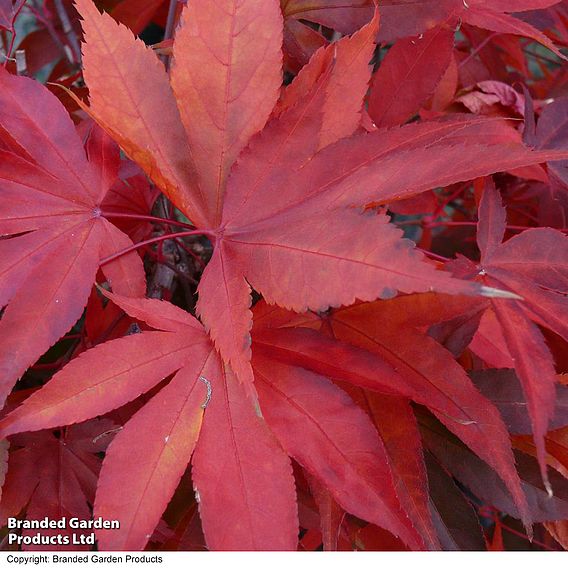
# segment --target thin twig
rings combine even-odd
[[[168,40],[173,38],[174,34],[174,30],[177,11],[178,5],[178,0],[170,0],[166,26],[164,37],[164,41]],[[167,70],[169,70],[170,62],[170,56],[166,55],[162,55],[161,58]]]
[[[469,56],[464,59],[457,67],[461,68],[478,54],[492,39],[501,34],[495,32],[483,40],[469,55]]]
[[[462,184],[452,193],[448,196],[438,205],[436,209],[432,215],[432,219],[436,219],[443,213],[446,206],[447,206],[458,197],[470,186],[470,182],[465,182],[467,183]]]
[[[426,228],[447,227],[474,227],[478,225],[478,221],[450,221],[428,222],[424,222],[424,220],[418,219],[416,220],[412,220],[396,222],[397,226],[416,226],[421,225]],[[506,229],[512,231],[523,231],[537,227],[512,225],[506,225]],[[554,229],[561,232],[568,233],[568,229]]]
[[[151,249],[147,249],[150,254],[157,257],[157,262],[154,267],[153,273],[148,284],[148,297],[156,299],[163,299],[164,291],[168,290],[173,293],[175,282],[176,270],[172,269],[171,265],[175,265],[177,261],[175,241],[161,241],[158,244],[156,255]],[[161,218],[167,219],[168,215],[168,208],[166,196],[161,195],[156,202],[156,207]],[[163,229],[165,234],[172,234],[171,227],[166,225]]]
[[[194,278],[180,270],[176,265],[169,262],[165,259],[165,255],[160,259],[158,254],[152,251],[149,251],[151,256],[156,259],[156,262],[166,267],[173,272],[179,277],[184,279],[188,281],[193,285],[197,285],[198,283]]]
[[[121,219],[130,219],[134,220],[147,221],[159,224],[164,224],[171,225],[190,230],[194,229],[194,226],[189,224],[177,221],[159,217],[149,215],[145,215],[122,213],[106,212],[102,212],[101,216],[111,219],[114,218]]]
[[[208,231],[197,230],[195,231],[188,231],[168,234],[152,238],[133,245],[103,259],[99,265],[102,266],[122,256],[145,246],[163,241],[189,236],[199,235],[214,236]]]
[[[452,259],[439,255],[430,251],[426,249],[421,248],[417,248],[426,255],[432,258],[441,262],[448,262],[452,260]]]
[[[15,26],[15,22],[26,2],[24,2],[19,5],[15,13],[13,14],[12,21],[11,37],[10,44],[7,51],[5,55],[4,67],[6,67],[9,61],[14,61],[11,58],[12,52],[15,44],[16,36]]]
[[[541,60],[547,63],[559,66],[563,63],[559,60],[555,60],[551,58],[545,56],[531,51],[527,48],[523,48],[522,51],[526,54],[533,57],[533,58]]]
[[[180,241],[176,241],[177,246],[185,253],[192,257],[192,259],[198,263],[202,269],[206,268],[205,267],[205,263],[203,260],[197,253],[186,246]]]

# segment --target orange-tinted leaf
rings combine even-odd
[[[267,46],[266,62],[273,61],[275,25],[273,0],[264,4],[251,24],[250,18],[259,2],[248,0],[241,4],[222,4],[217,8],[191,3],[177,43],[178,61],[174,69],[174,85],[182,116],[192,100],[217,78],[222,83],[208,97],[216,115],[185,124],[191,142],[189,154],[179,142],[179,125],[168,142],[184,153],[186,163],[191,170],[191,153],[200,153],[199,168],[215,166],[218,176],[212,193],[202,172],[201,186],[164,191],[214,242],[216,250],[199,290],[199,313],[223,354],[243,382],[251,383],[247,335],[251,316],[247,313],[246,282],[269,300],[297,310],[322,309],[360,299],[388,297],[399,291],[409,292],[434,290],[454,294],[494,293],[474,283],[458,282],[426,262],[383,217],[363,216],[357,207],[404,198],[438,186],[566,156],[566,151],[533,152],[522,146],[513,130],[487,121],[482,134],[478,122],[467,119],[450,124],[421,125],[401,131],[354,136],[330,145],[339,135],[351,131],[368,71],[365,53],[369,53],[375,20],[366,28],[330,49],[315,53],[316,60],[299,81],[300,101],[272,120],[253,140],[237,161],[224,194],[224,181],[237,151],[266,121],[268,94],[274,87],[274,69],[267,70],[266,89],[257,91],[261,98],[250,131],[224,128],[233,112],[249,117],[248,95],[230,94],[234,79],[256,82],[266,65],[255,41],[247,43],[241,54],[237,33],[247,35],[261,21],[267,21],[261,44]],[[157,63],[122,29],[110,43],[118,42],[131,57],[133,83],[129,84],[125,64],[96,40],[96,34],[108,35],[117,28],[85,0],[80,1],[87,15],[86,75],[89,83],[89,57],[92,61],[95,92],[103,84],[97,74],[103,63],[120,71],[119,92],[141,96],[140,78],[144,60],[155,70]],[[166,135],[162,123],[153,126],[138,112],[141,104],[124,103],[138,119],[117,128],[145,130],[139,144],[149,151],[136,158],[151,176],[148,160],[171,167],[161,157],[162,145],[149,144],[146,137],[154,132],[160,141]],[[325,105],[332,101],[347,100],[350,119],[335,132],[326,128]],[[169,108],[173,105],[163,73],[156,71],[154,83],[160,91],[144,96],[146,114],[158,98]],[[215,151],[213,161],[202,137],[218,140],[218,133],[208,134],[215,116],[226,122],[216,126],[229,137]],[[226,56],[232,47],[242,56],[230,80],[225,67],[234,61]],[[343,69],[357,69],[357,87],[350,93]],[[207,45],[210,49],[211,65],[196,65],[194,59]],[[352,275],[349,287],[330,274]],[[302,296],[291,300],[298,281],[302,281]],[[330,237],[329,226],[342,228],[337,238]],[[215,202],[214,219],[209,213],[212,194]],[[336,63],[326,63],[337,47]],[[208,72],[220,66],[224,68],[217,75]],[[328,146],[316,154],[322,139]],[[125,135],[115,132],[123,147]],[[160,113],[153,112],[150,118],[156,122]],[[200,77],[203,83],[186,83]],[[188,201],[181,203],[179,197],[182,193]],[[156,182],[164,187],[159,173]],[[422,167],[407,167],[414,162]]]
[[[101,15],[91,0],[75,0],[82,19],[86,42],[83,46],[84,76],[89,85],[90,101],[89,112],[106,131],[118,142],[131,159],[137,162],[177,206],[190,213],[195,222],[204,220],[202,205],[197,198],[199,194],[196,175],[190,157],[190,151],[175,100],[170,88],[167,73],[155,54],[139,40],[135,40],[128,29],[118,24],[106,13]]]
[[[277,0],[249,0],[245,2],[234,0],[219,0],[213,3],[206,0],[196,0],[189,3],[182,16],[182,24],[176,35],[172,73],[172,86],[177,99],[182,121],[185,127],[200,180],[202,205],[205,209],[208,222],[214,226],[220,221],[226,181],[232,164],[253,135],[263,128],[278,98],[282,80],[281,65],[282,19]]]

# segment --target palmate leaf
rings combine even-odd
[[[483,325],[491,325],[494,329],[493,335],[501,353],[496,355],[494,346],[479,343],[476,352],[481,358],[493,363],[505,363],[499,366],[514,367],[523,387],[531,419],[537,452],[544,483],[548,487],[546,467],[544,437],[554,412],[556,394],[555,385],[557,378],[553,358],[538,325],[544,326],[564,338],[568,339],[568,302],[565,295],[568,260],[568,238],[557,230],[544,228],[529,229],[502,243],[506,228],[506,214],[499,193],[490,180],[485,187],[479,210],[478,241],[481,257],[479,265],[464,260],[465,266],[469,265],[472,274],[481,274],[486,283],[513,291],[523,300],[490,301],[491,310],[486,314]]]
[[[9,471],[5,481],[0,509],[0,523],[5,524],[8,518],[23,515],[26,520],[43,520],[46,516],[54,520],[75,518],[86,521],[91,518],[90,504],[94,502],[97,479],[100,469],[100,459],[96,454],[105,450],[116,428],[110,420],[101,419],[68,428],[56,438],[51,431],[17,435],[12,438],[12,447],[9,458]],[[89,545],[72,543],[73,534],[88,534],[88,530],[75,530],[68,527],[64,529],[41,530],[43,536],[63,536],[69,538],[71,544],[37,545],[22,545],[23,550],[89,550]],[[22,534],[27,537],[37,534],[37,530],[23,529]]]
[[[63,425],[103,414],[140,396],[179,368],[178,374],[129,421],[110,446],[99,484],[94,510],[121,521],[121,531],[100,532],[100,542],[106,549],[139,549],[145,545],[190,459],[194,441],[199,433],[193,461],[193,481],[200,500],[200,515],[210,549],[296,549],[298,526],[293,478],[289,460],[282,447],[326,487],[345,510],[389,529],[412,548],[423,548],[423,542],[400,507],[383,446],[371,422],[352,400],[325,378],[297,366],[293,361],[286,365],[263,353],[253,365],[260,389],[260,410],[266,413],[266,422],[255,413],[252,403],[228,366],[222,364],[205,332],[193,317],[162,301],[112,296],[113,300],[134,317],[164,331],[145,332],[100,345],[76,358],[0,423],[2,435]],[[354,451],[349,432],[337,424],[352,424],[362,435],[360,450]],[[109,357],[118,350],[122,353],[118,365],[109,365]],[[168,419],[155,418],[167,407]],[[305,437],[292,434],[300,427]],[[207,395],[206,383],[210,383],[210,401]],[[267,369],[279,369],[277,375]]]
[[[67,112],[55,97],[40,84],[30,79],[13,76],[0,68],[0,145],[10,149],[0,149],[0,233],[6,237],[0,241],[0,304],[7,307],[0,322],[0,332],[3,338],[0,347],[0,402],[4,402],[18,378],[79,319],[86,303],[102,258],[132,244],[130,239],[102,216],[101,207],[111,182],[104,162],[88,161],[83,145]],[[140,257],[134,252],[107,264],[104,270],[113,281],[117,290],[125,294],[143,295],[145,291],[145,275]]]
[[[292,362],[316,372],[365,389],[391,395],[395,394],[422,404],[431,410],[440,421],[493,468],[506,484],[520,510],[526,525],[530,524],[530,518],[515,469],[509,436],[497,409],[473,385],[462,368],[449,352],[427,335],[423,326],[437,322],[431,312],[418,323],[413,323],[413,318],[422,311],[427,315],[429,303],[425,301],[422,307],[419,295],[337,309],[324,318],[297,316],[297,321],[272,312],[263,315],[260,330],[254,334],[253,341],[257,351],[269,353],[273,359]],[[314,334],[314,330],[326,330],[342,342],[328,341],[319,334]],[[435,353],[435,357],[420,357],[424,352]]]
[[[228,0],[215,4],[190,3],[175,47],[170,91],[166,75],[153,56],[130,32],[98,12],[90,0],[77,0],[86,38],[84,49],[85,76],[90,89],[90,113],[199,228],[214,240],[215,251],[199,285],[198,313],[225,361],[229,362],[240,381],[251,385],[253,377],[250,365],[250,286],[271,301],[300,311],[390,296],[398,290],[409,292],[434,290],[452,293],[483,293],[475,283],[461,283],[436,270],[382,217],[362,214],[366,203],[391,200],[450,183],[563,156],[563,153],[531,152],[506,134],[472,143],[466,132],[448,130],[437,138],[436,127],[373,135],[338,139],[354,131],[357,101],[360,110],[371,69],[357,53],[371,53],[376,17],[360,33],[316,54],[312,63],[286,91],[274,117],[260,134],[280,85],[281,24],[278,3],[249,0],[239,3]],[[328,117],[343,98],[349,101],[349,120],[332,123]],[[352,164],[345,158],[363,146],[366,159]],[[262,25],[262,41],[247,42],[246,36]],[[194,66],[206,49],[211,65]],[[350,275],[348,287],[332,275]],[[427,148],[415,146],[419,138],[430,140]],[[329,226],[339,227],[342,232],[332,237]],[[338,179],[333,174],[336,161],[340,164]],[[202,101],[211,101],[206,117]],[[352,73],[350,82],[345,81],[346,68]],[[350,86],[354,81],[358,85],[355,97]],[[254,117],[244,127],[242,117]],[[147,87],[148,73],[152,73],[151,88]],[[246,147],[234,165],[238,150]],[[476,129],[467,122],[462,130]],[[299,286],[303,294],[293,299]],[[196,114],[185,116],[190,107]]]
[[[0,424],[4,435],[73,423],[109,412],[151,391],[156,394],[127,424],[110,447],[99,483],[94,513],[122,521],[119,533],[99,533],[101,547],[108,549],[144,548],[189,462],[208,545],[214,549],[293,549],[297,546],[298,516],[290,457],[297,461],[337,508],[384,526],[412,549],[440,547],[440,515],[430,518],[424,462],[410,399],[425,405],[492,468],[511,492],[515,510],[528,525],[529,516],[513,463],[507,432],[495,408],[477,392],[450,353],[426,334],[425,325],[407,316],[422,302],[414,297],[337,309],[326,315],[274,313],[268,330],[259,325],[252,334],[251,288],[271,302],[302,312],[425,290],[493,297],[499,292],[477,281],[457,280],[426,261],[376,207],[433,188],[567,156],[566,151],[529,151],[507,121],[462,117],[363,134],[359,129],[379,17],[370,11],[361,30],[317,52],[291,85],[281,91],[280,45],[283,27],[277,1],[254,0],[189,3],[177,34],[170,80],[153,53],[88,0],[77,0],[85,30],[85,76],[91,90],[89,112],[215,246],[199,287],[198,321],[170,304],[114,296],[127,313],[156,329],[109,342],[79,356]],[[33,234],[18,215],[6,216],[5,301],[21,299],[21,289],[46,297],[45,273],[97,271],[99,260],[131,245],[128,238],[105,220],[103,197],[116,174],[118,154],[108,155],[104,137],[87,142],[87,157],[80,143],[61,143],[60,132],[38,130],[27,136],[12,111],[2,116],[0,144],[9,181],[2,187],[14,212],[25,207],[34,217]],[[523,294],[541,294],[542,306],[493,303],[501,318],[518,318],[533,339],[537,325],[549,317],[556,329],[563,330],[562,318],[554,315],[555,291],[539,289],[557,280],[533,270],[533,287],[524,283]],[[90,238],[84,229],[78,243],[55,249],[72,231],[60,236],[52,220],[76,213],[70,185],[80,183],[91,198],[85,200],[95,213],[96,247],[87,259],[80,244]],[[114,292],[142,297],[139,257],[131,255],[103,267]],[[499,225],[483,232],[487,248],[496,255]],[[495,286],[514,290],[515,275],[501,276],[493,267]],[[37,198],[22,205],[22,192],[14,180],[24,179]],[[48,319],[23,306],[23,314],[40,328]],[[392,424],[383,404],[401,415],[399,430]],[[47,142],[47,154],[29,152],[36,141]],[[415,349],[432,354],[432,361],[416,361]],[[328,378],[350,384],[350,397]],[[70,189],[61,197],[49,184]],[[539,334],[536,341],[544,357],[546,348]],[[80,165],[64,163],[67,154]],[[507,12],[506,2],[494,8]]]

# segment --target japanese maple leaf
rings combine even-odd
[[[351,387],[346,389],[355,402],[370,416],[386,448],[393,473],[397,492],[403,508],[409,515],[429,550],[440,550],[441,546],[429,508],[428,480],[425,467],[419,430],[409,399],[402,397],[382,394],[355,387]],[[341,385],[345,389],[347,385]]]
[[[298,517],[290,456],[319,481],[345,510],[397,534],[410,548],[423,548],[422,542],[399,503],[385,449],[369,418],[332,381],[291,362],[285,363],[262,350],[253,362],[264,420],[258,416],[244,388],[221,361],[199,321],[173,305],[156,300],[136,299],[112,295],[113,300],[131,315],[162,331],[143,332],[103,344],[81,354],[1,422],[2,435],[82,421],[117,408],[145,393],[174,372],[174,377],[127,423],[109,447],[100,476],[93,514],[121,521],[121,531],[99,532],[100,547],[114,550],[143,548],[172,496],[191,458],[193,483],[200,506],[200,514],[208,546],[213,549],[295,549],[297,545]],[[322,349],[336,344],[321,335]],[[344,348],[353,360],[358,353],[345,344]],[[373,371],[372,365],[366,367],[369,378]]]
[[[430,453],[426,452],[425,459],[429,484],[430,500],[430,507],[435,525],[441,541],[445,550],[454,551],[474,551],[487,549],[487,543],[482,530],[478,514],[470,500],[469,495],[464,495],[453,478],[433,457]]]
[[[447,20],[457,23],[459,19],[471,25],[499,33],[520,35],[538,41],[562,57],[562,55],[547,36],[529,24],[510,15],[511,12],[520,12],[545,8],[558,4],[561,0],[382,0],[379,4],[382,17],[382,25],[378,37],[379,41],[390,42],[396,39],[419,35]],[[374,0],[281,0],[283,12],[288,17],[313,21],[344,33],[351,33],[369,19]]]
[[[17,517],[25,510],[24,518],[28,520],[43,520],[46,516],[53,520],[76,518],[87,521],[92,517],[89,505],[93,503],[100,466],[100,459],[96,454],[105,450],[116,429],[110,420],[102,419],[70,427],[59,432],[57,437],[50,431],[19,435],[12,438],[12,448],[8,462],[8,472],[3,488],[2,500],[0,506],[0,523],[3,527],[9,517]],[[87,530],[74,530],[68,526],[62,530],[41,530],[42,535],[51,536],[61,535],[69,537],[71,545],[22,545],[23,550],[89,550],[89,545],[72,544],[72,535],[89,534]],[[21,534],[31,536],[36,534],[37,530],[23,529]]]
[[[521,386],[514,370],[510,368],[488,369],[481,371],[475,371],[470,374],[474,383],[487,398],[493,401],[498,408],[510,433],[517,435],[529,435],[533,432],[526,401]],[[557,430],[568,425],[568,388],[557,383],[554,414],[549,426],[549,430]]]
[[[369,97],[368,111],[376,127],[392,126],[406,122],[432,94],[448,68],[453,57],[454,39],[455,32],[445,24],[429,30],[419,38],[410,38],[397,41],[382,61],[379,69],[373,77]]]
[[[84,72],[90,91],[90,107],[85,107],[197,227],[196,231],[209,236],[216,247],[199,285],[197,311],[225,361],[229,362],[240,380],[250,385],[253,380],[250,364],[251,286],[269,301],[297,310],[323,310],[330,306],[390,296],[398,290],[406,292],[434,290],[450,293],[483,293],[477,284],[457,282],[427,263],[384,217],[363,212],[364,204],[393,199],[499,170],[542,161],[555,154],[531,152],[505,135],[494,147],[471,125],[480,137],[476,139],[465,123],[454,129],[433,127],[427,136],[421,129],[373,135],[355,135],[370,74],[368,62],[372,54],[378,16],[356,34],[320,51],[281,97],[271,121],[264,127],[281,93],[282,18],[277,0],[224,0],[214,3],[199,0],[187,4],[174,47],[171,80],[153,53],[105,13],[101,15],[90,0],[76,0],[85,31]],[[467,147],[452,145],[467,140]]]
[[[557,402],[554,416],[550,431],[546,435],[545,439],[547,455],[547,463],[561,473],[566,477],[568,476],[568,426],[560,427],[562,422],[565,424],[568,420],[568,412],[566,402],[566,394],[568,391],[568,375],[558,375],[557,396]],[[513,441],[514,447],[519,449],[536,457],[537,453],[532,436],[520,435],[514,437]],[[530,433],[530,428],[521,423],[520,426]],[[519,426],[518,421],[515,421],[515,426]]]
[[[412,440],[414,423],[404,406],[405,401],[412,400],[429,408],[440,421],[492,467],[504,481],[517,504],[526,525],[530,525],[530,519],[515,467],[508,433],[499,412],[489,400],[482,396],[450,353],[428,335],[428,327],[447,318],[452,311],[461,312],[465,307],[461,301],[450,307],[434,295],[413,295],[392,300],[361,304],[336,310],[322,317],[312,314],[295,315],[273,308],[259,314],[253,336],[254,358],[260,353],[268,353],[273,359],[291,362],[366,390],[360,394],[349,390],[381,424],[378,430],[386,435],[394,429],[388,425],[388,410],[382,410],[372,391],[395,396],[393,408],[399,407],[400,419],[406,414],[407,420],[399,426]],[[393,451],[395,472],[411,466],[414,473],[422,471],[422,487],[414,481],[406,486],[405,475],[401,477],[404,504],[412,503],[411,509],[422,517],[421,529],[431,534],[424,520],[429,517],[424,488],[424,478],[420,454],[409,455],[399,450],[400,460]],[[344,343],[326,343],[321,336],[306,328],[325,330],[335,338],[361,349],[346,348]],[[408,442],[407,447],[417,449],[416,442]],[[425,352],[432,354],[427,358],[418,355]],[[381,411],[387,417],[383,426]]]
[[[19,376],[80,319],[102,258],[131,245],[132,241],[101,215],[101,205],[109,188],[116,180],[118,164],[105,158],[108,139],[98,128],[89,138],[86,150],[66,110],[46,88],[31,79],[12,76],[2,68],[0,75],[0,234],[4,237],[0,242],[0,306],[7,306],[0,322],[0,400],[2,404]],[[141,260],[135,252],[102,267],[106,277],[125,294],[144,295],[145,277]]]
[[[506,212],[498,192],[492,182],[488,182],[485,187],[479,210],[477,241],[481,252],[481,259],[478,265],[463,259],[463,271],[469,270],[472,275],[481,275],[486,283],[508,289],[520,296],[523,300],[490,301],[490,311],[484,317],[482,325],[494,325],[493,341],[499,342],[499,329],[503,345],[499,359],[515,369],[523,387],[533,428],[533,432],[544,479],[546,484],[546,473],[544,437],[555,407],[555,383],[557,379],[553,359],[539,326],[546,327],[568,341],[568,237],[557,230],[546,228],[528,229],[502,243],[506,228]],[[484,359],[484,352],[477,350],[478,354]]]
[[[429,416],[421,415],[419,419],[424,443],[446,470],[464,486],[484,502],[492,505],[511,516],[518,517],[519,511],[493,470],[481,461],[453,436]],[[554,488],[554,495],[547,494],[541,478],[537,461],[531,456],[515,450],[515,458],[522,485],[528,501],[531,517],[537,522],[566,519],[568,512],[568,486],[564,477],[552,469],[550,477]]]
[[[568,130],[568,98],[564,97],[556,100],[544,107],[539,119],[538,124],[534,133],[534,145],[539,148],[548,148],[563,149],[568,148],[568,136],[566,133]],[[568,187],[568,162],[562,161],[549,164],[549,170],[553,176],[559,180],[563,186]]]

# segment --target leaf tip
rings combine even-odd
[[[519,300],[523,301],[523,298],[515,293],[491,287],[485,286],[481,286],[480,293],[482,296],[490,298],[510,299]]]

